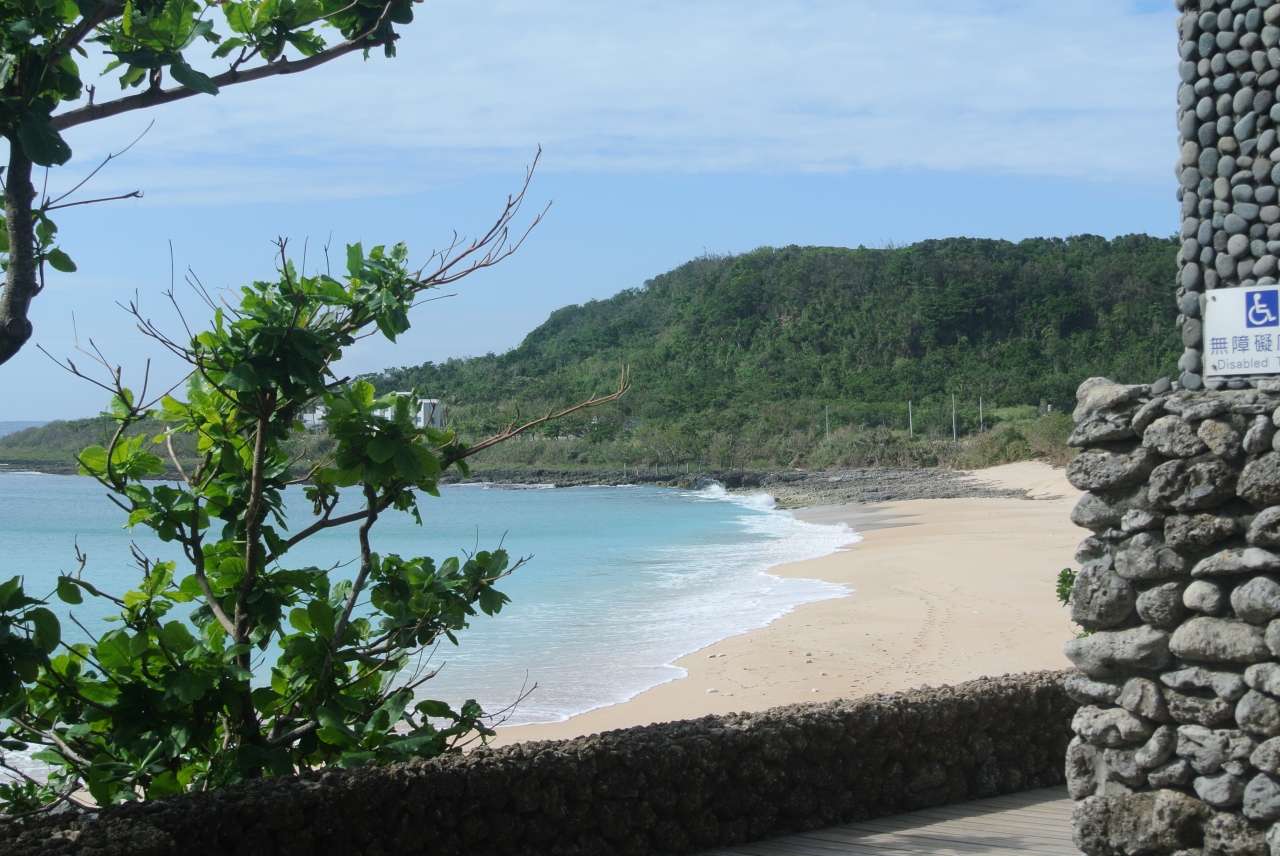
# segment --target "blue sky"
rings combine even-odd
[[[62,242],[81,267],[75,275],[58,275],[34,305],[35,340],[56,355],[75,356],[72,315],[82,344],[91,338],[133,378],[150,355],[160,380],[174,379],[178,367],[154,351],[115,305],[137,293],[157,320],[170,323],[159,293],[169,284],[171,240],[178,271],[191,267],[211,287],[233,286],[270,275],[275,236],[310,242],[310,261],[324,242],[406,243],[422,258],[455,230],[470,236],[487,226],[541,144],[545,155],[530,192],[530,212],[553,200],[548,217],[514,258],[457,286],[458,296],[422,307],[398,347],[369,339],[343,363],[351,373],[508,349],[559,306],[608,296],[703,253],[743,252],[762,245],[878,245],[947,236],[1005,237],[1175,232],[1176,15],[1170,0],[894,0],[658,0],[426,1],[402,38],[397,59],[347,57],[305,74],[230,88],[222,93],[75,129],[67,135],[76,158],[50,175],[50,187],[68,186],[155,121],[143,141],[94,180],[95,196],[142,189],[144,199],[61,211]],[[72,418],[101,410],[101,392],[63,373],[31,345],[0,369],[0,420]]]

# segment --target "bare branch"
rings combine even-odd
[[[562,418],[575,412],[604,405],[617,400],[630,388],[629,371],[624,367],[621,374],[619,388],[615,392],[603,397],[593,396],[588,400],[558,412],[550,412],[545,416],[517,426],[513,424],[503,431],[464,449],[445,455],[444,464],[448,466],[508,440],[539,425]]]
[[[44,732],[24,721],[20,717],[14,716],[10,719],[17,724],[28,733],[35,735],[48,742],[54,744],[63,755],[69,760],[84,767],[92,766],[91,762],[78,754],[55,732]]]
[[[93,202],[143,196],[140,190],[117,197],[110,197],[105,199],[59,205],[64,199],[70,196],[86,184],[111,161],[125,154],[145,136],[154,125],[154,119],[140,135],[118,152],[109,153],[99,165],[95,168],[83,179],[69,190],[51,201],[46,197],[41,206],[41,210],[47,211],[78,204],[89,204]]]
[[[140,190],[114,196],[91,199],[68,203],[47,206],[42,210],[47,211],[58,210],[83,205],[95,204],[104,202],[124,200],[130,198],[143,198],[144,192]]]
[[[335,518],[329,518],[328,513],[320,520],[303,530],[284,542],[287,550],[309,537],[325,529],[341,526],[366,518],[368,512],[363,510]],[[385,497],[377,502],[376,513],[380,513],[390,506],[392,499]],[[264,564],[269,564],[277,559],[280,554],[271,554],[264,560]]]
[[[372,553],[369,538],[369,532],[379,516],[379,503],[375,488],[366,484],[364,490],[366,501],[365,519],[359,528],[358,533],[360,552],[360,568],[340,617],[335,626],[329,651],[326,655],[320,678],[321,682],[327,680],[334,657],[340,647],[353,610],[372,570]]]

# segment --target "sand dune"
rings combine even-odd
[[[846,522],[863,537],[845,551],[819,559],[780,566],[772,572],[782,576],[822,579],[848,586],[849,597],[802,606],[766,628],[726,640],[676,661],[689,676],[648,690],[628,702],[585,713],[562,723],[500,729],[498,743],[579,736],[611,729],[733,711],[760,710],[777,705],[960,682],[980,676],[1069,666],[1060,648],[1075,632],[1053,590],[1058,572],[1073,564],[1073,552],[1085,533],[1070,522],[1068,513],[1081,494],[1068,484],[1061,470],[1031,461],[974,472],[975,476],[1001,486],[1028,491],[1028,498],[929,499],[860,506],[832,506],[798,510],[795,516],[819,523]]]

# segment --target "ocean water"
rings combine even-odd
[[[377,552],[444,557],[504,545],[513,558],[528,557],[528,562],[499,586],[513,600],[496,618],[480,617],[460,636],[458,648],[446,642],[430,654],[430,667],[443,667],[419,694],[455,703],[474,697],[489,711],[504,709],[531,687],[537,686],[512,713],[507,724],[550,722],[630,698],[648,688],[684,675],[672,661],[724,638],[765,625],[803,603],[847,596],[847,588],[815,580],[785,579],[767,573],[774,565],[831,554],[858,537],[845,527],[812,525],[773,508],[769,496],[731,495],[718,488],[696,491],[643,487],[552,488],[470,485],[443,487],[441,499],[421,496],[423,527],[398,512],[382,516],[372,532]],[[135,583],[138,573],[130,557],[131,544],[154,558],[179,558],[176,547],[162,544],[145,530],[123,531],[123,515],[94,481],[80,477],[0,473],[0,579],[23,574],[30,592],[41,595],[50,591],[58,572],[75,570],[75,544],[89,557],[83,578],[113,593]],[[287,555],[291,567],[353,563],[356,553],[354,528],[323,533]],[[94,633],[110,627],[101,620],[108,611],[89,602],[73,608],[57,603],[59,614],[69,610]],[[351,577],[355,571],[339,569],[332,578]],[[67,637],[81,633],[65,621]],[[308,507],[298,491],[295,507]]]

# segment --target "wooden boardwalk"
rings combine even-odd
[[[872,821],[837,826],[811,832],[712,851],[704,856],[839,856],[847,854],[934,854],[938,856],[972,856],[1019,853],[1040,856],[1078,856],[1079,851],[1072,845],[1070,820],[1072,803],[1064,787],[1057,787],[913,812]]]

